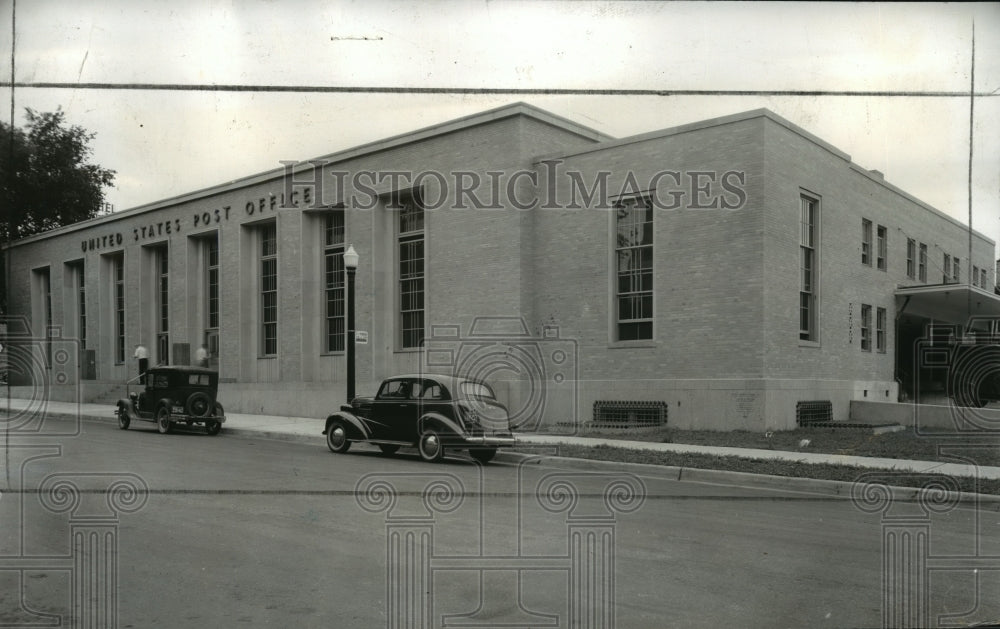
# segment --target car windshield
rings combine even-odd
[[[482,398],[495,399],[495,396],[491,388],[487,385],[483,383],[473,382],[461,382],[461,393],[466,397],[477,397]]]

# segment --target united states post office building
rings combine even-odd
[[[342,151],[66,227],[13,242],[6,250],[10,266],[10,314],[28,326],[39,366],[17,376],[13,394],[44,380],[49,398],[112,401],[137,370],[134,347],[148,347],[150,363],[191,364],[202,344],[220,375],[220,397],[228,411],[322,417],[344,402],[346,363],[344,251],[352,244],[359,257],[356,279],[356,366],[358,394],[370,394],[386,375],[457,370],[490,380],[523,425],[579,425],[603,414],[618,422],[657,416],[682,429],[792,429],[805,402],[829,409],[833,420],[846,420],[851,400],[907,400],[906,374],[916,368],[909,348],[934,325],[958,326],[971,316],[999,315],[993,241],[973,231],[961,224],[851,161],[851,156],[768,110],[758,110],[618,139],[521,102]]]

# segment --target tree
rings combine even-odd
[[[0,229],[2,242],[8,242],[97,216],[104,200],[104,188],[113,185],[115,172],[89,162],[92,150],[89,144],[96,134],[76,125],[67,125],[61,107],[54,112],[38,112],[26,107],[27,124],[21,129],[0,122],[0,199],[4,216]],[[6,272],[5,268],[0,280],[0,312],[6,312]]]
[[[0,123],[0,175],[4,181],[3,199],[8,215],[7,236],[13,240],[97,216],[104,199],[103,189],[113,184],[115,172],[88,162],[92,152],[89,142],[97,135],[75,125],[66,126],[64,111],[38,113],[27,107],[25,131]]]

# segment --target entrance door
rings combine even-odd
[[[214,369],[218,369],[219,361],[219,333],[218,329],[210,329],[205,331],[205,344],[207,349],[208,359],[208,367]]]
[[[159,333],[157,336],[157,347],[156,364],[165,365],[169,364],[169,354],[168,333]]]

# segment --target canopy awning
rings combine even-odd
[[[897,314],[903,315],[911,314],[942,322],[966,326],[972,318],[983,320],[1000,318],[1000,296],[980,288],[963,284],[937,284],[905,287],[899,288],[895,291]]]

